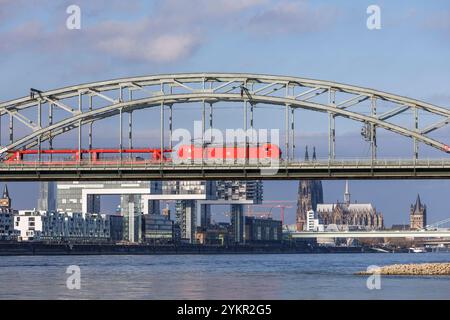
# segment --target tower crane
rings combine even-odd
[[[288,204],[289,203],[293,203],[296,201],[264,201],[263,204],[257,206],[268,207],[270,208],[270,212],[275,208],[279,208],[280,210],[280,219],[282,223],[282,225],[284,225],[285,215],[285,209],[289,209],[294,207],[293,206]]]

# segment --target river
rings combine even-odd
[[[161,255],[139,256],[28,256],[0,257],[0,299],[450,299],[450,276],[423,276],[419,277],[403,276],[381,276],[380,289],[369,290],[366,285],[367,276],[354,276],[354,272],[364,270],[371,265],[382,265],[398,263],[450,262],[450,253],[390,254],[290,254],[232,255]],[[66,285],[67,277],[66,270],[69,265],[80,266],[81,289],[69,290]]]

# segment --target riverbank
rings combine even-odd
[[[377,272],[369,272],[365,271],[355,273],[358,275],[371,275],[375,273],[383,275],[450,275],[450,263],[424,263],[420,264],[397,264],[386,266],[380,267]]]
[[[13,243],[0,243],[0,256],[19,256],[42,255],[130,255],[193,254],[285,254],[308,253],[352,253],[375,252],[367,248],[361,247],[324,247],[277,245],[247,245],[225,246],[203,245],[157,245],[131,244],[66,244],[24,243],[17,242]]]

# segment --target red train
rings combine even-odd
[[[35,164],[38,160],[39,153],[41,156],[41,163],[48,164],[64,164],[77,163],[81,161],[86,161],[97,164],[113,164],[119,161],[132,163],[141,162],[172,162],[172,150],[166,148],[162,153],[160,148],[140,148],[138,149],[64,149],[46,149],[40,150],[34,149],[9,151],[4,163]],[[281,150],[277,145],[268,143],[260,145],[251,145],[246,148],[243,146],[208,146],[204,148],[194,145],[182,145],[178,147],[176,154],[177,159],[182,162],[194,160],[235,160],[247,158],[251,160],[264,159],[281,159]]]
[[[242,146],[208,146],[204,148],[200,146],[190,145],[183,145],[178,148],[177,156],[179,160],[193,160],[197,159],[212,160],[232,160],[245,159],[245,158],[253,160],[262,159],[281,159],[281,151],[278,145],[266,143],[264,144],[258,145]]]
[[[76,163],[82,161],[88,161],[101,164],[116,163],[120,158],[120,153],[122,153],[122,161],[126,161],[130,159],[130,155],[133,155],[131,162],[151,161],[156,162],[166,161],[170,160],[170,156],[171,150],[167,149],[163,150],[163,154],[161,154],[161,149],[147,148],[141,148],[137,149],[80,149],[45,149],[40,151],[35,149],[10,151],[9,154],[3,162],[8,163],[21,163],[25,164],[30,163],[35,163],[39,154],[46,159],[40,162],[47,163]],[[108,158],[104,155],[113,155],[113,157]],[[27,157],[32,155],[32,160]],[[51,160],[45,160],[52,156]]]

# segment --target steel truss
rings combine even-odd
[[[161,151],[165,148],[164,143],[165,111],[170,110],[168,129],[172,131],[172,108],[174,104],[197,102],[203,104],[202,119],[203,129],[209,119],[209,127],[213,126],[213,105],[218,102],[240,102],[243,106],[244,129],[254,127],[253,112],[261,104],[277,105],[285,108],[285,155],[288,160],[294,158],[295,150],[294,136],[295,130],[294,118],[296,109],[305,109],[328,114],[329,120],[329,160],[335,160],[335,121],[336,117],[344,117],[361,123],[366,127],[365,136],[370,143],[372,161],[377,155],[377,129],[381,128],[412,139],[414,154],[414,159],[418,158],[418,144],[423,143],[446,153],[450,153],[450,148],[446,143],[430,138],[429,133],[450,124],[450,110],[417,100],[371,89],[333,82],[284,76],[231,73],[191,73],[185,74],[156,75],[113,80],[77,85],[54,90],[44,91],[30,88],[30,95],[22,98],[0,103],[0,126],[3,118],[7,117],[9,138],[5,144],[0,127],[0,155],[4,156],[10,151],[19,149],[42,148],[42,143],[48,141],[50,148],[55,137],[73,130],[78,130],[78,150],[82,148],[82,127],[88,127],[89,150],[92,148],[93,134],[92,130],[94,122],[110,117],[118,115],[120,119],[119,130],[119,149],[124,148],[123,133],[123,116],[128,113],[128,149],[133,147],[133,112],[140,109],[156,107],[160,108]],[[438,116],[440,120],[423,128],[419,128],[420,112]],[[413,114],[411,121],[412,127],[397,124],[391,120],[408,111]],[[379,102],[388,102],[391,110],[381,113],[376,113]],[[22,123],[29,131],[17,130],[14,125],[15,121]],[[46,117],[41,113],[45,105],[49,113]],[[364,103],[368,104],[370,112],[363,111]],[[338,99],[336,95],[345,95],[345,98]],[[59,118],[55,119],[55,112],[59,113]],[[205,113],[209,105],[209,116]]]

